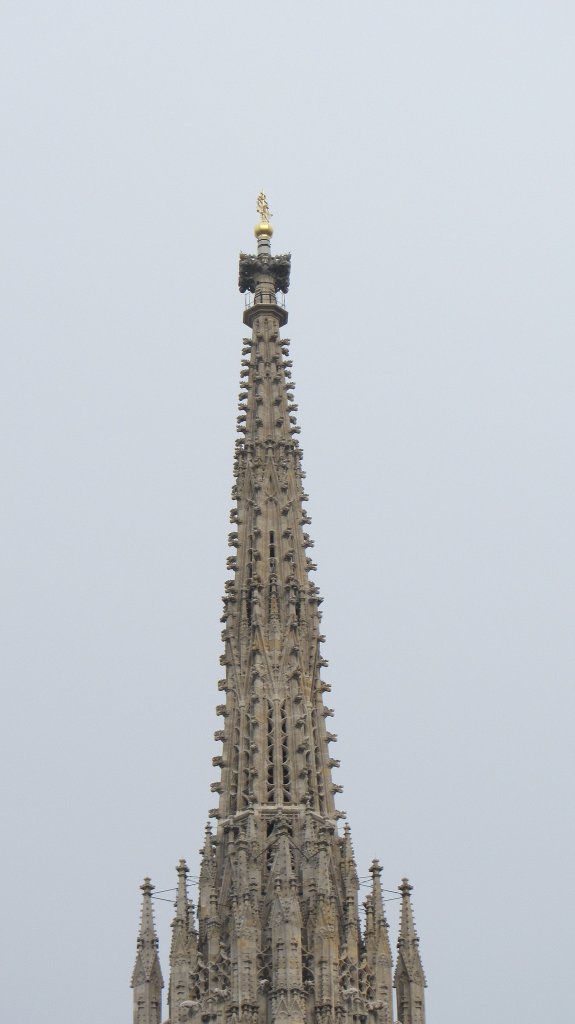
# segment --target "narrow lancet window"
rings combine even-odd
[[[283,800],[285,804],[291,802],[291,794],[290,773],[288,744],[286,703],[284,702],[281,707],[281,732],[282,754],[282,768]]]
[[[275,536],[274,531],[269,531],[269,557],[270,571],[275,574],[276,568],[276,561],[275,540]]]
[[[274,711],[272,703],[268,701],[267,736],[267,799],[269,804],[275,802],[274,771]]]

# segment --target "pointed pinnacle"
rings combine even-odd
[[[419,950],[419,940],[415,927],[410,895],[413,889],[407,878],[403,878],[399,888],[402,898],[401,918],[399,935],[397,944],[398,950],[398,957],[396,971],[396,984],[402,965],[411,980],[415,980],[425,988],[426,981]]]
[[[383,898],[383,894],[381,884],[381,875],[383,870],[378,860],[374,859],[369,869],[372,876],[372,889],[374,906],[374,910],[376,921],[380,921],[387,928],[387,923]]]
[[[151,898],[152,893],[155,887],[151,882],[150,878],[146,876],[143,883],[140,887],[143,894],[140,926],[139,939],[145,941],[152,941],[157,943]]]
[[[213,855],[213,850],[212,841],[213,837],[210,823],[208,822],[205,828],[205,834],[204,847],[198,852],[207,860],[211,860]]]
[[[180,859],[176,869],[178,877],[177,894],[176,900],[174,905],[176,910],[175,921],[187,922],[188,917],[189,903],[187,893],[187,876],[189,872],[185,859]]]
[[[161,985],[163,985],[158,959],[158,939],[155,928],[152,904],[152,894],[154,887],[149,877],[146,876],[143,883],[140,887],[143,894],[139,934],[137,940],[137,947],[136,962],[132,978],[132,988],[136,983],[137,972],[142,971],[146,981],[150,980],[152,969],[157,965]]]
[[[407,878],[403,878],[399,890],[402,896],[402,904],[400,930],[398,941],[398,946],[404,946],[407,944],[413,944],[417,945],[419,941],[415,927],[411,899],[411,894],[413,887],[409,882]]]

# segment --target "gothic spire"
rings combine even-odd
[[[401,1024],[425,1024],[424,990],[426,982],[419,951],[419,940],[415,927],[411,898],[412,887],[406,877],[399,888],[402,898],[401,920],[398,942],[398,953],[394,984],[396,989],[398,1018]]]
[[[289,286],[291,256],[271,254],[271,214],[263,192],[258,198],[257,254],[239,254],[239,289],[247,296],[243,319],[250,333],[243,343],[229,541],[228,575],[224,595],[219,716],[223,720],[214,737],[223,746],[213,760],[218,776],[210,785],[218,804],[210,812],[216,827],[207,826],[201,856],[196,934],[187,892],[187,865],[180,861],[171,951],[170,1024],[200,1023],[229,1024],[391,1024],[391,959],[378,862],[372,864],[373,888],[366,901],[366,926],[362,935],[358,906],[359,882],[348,825],[340,837],[334,796],[342,790],[331,778],[339,763],[329,752],[338,737],[325,727],[333,712],[323,701],[331,686],[322,678],[321,596],[313,578],[310,537],[289,344],[279,333],[289,319],[283,301]],[[134,1024],[159,1024],[157,1019],[141,1017]],[[143,951],[139,969],[147,985]],[[414,1016],[402,1024],[424,1024]]]
[[[161,993],[163,986],[163,979],[158,954],[158,940],[155,928],[152,905],[152,894],[154,887],[147,876],[141,887],[143,894],[140,927],[137,943],[136,959],[132,977],[134,1013],[134,1024],[159,1024],[161,1017]]]
[[[227,695],[226,703],[218,707],[225,726],[215,734],[223,743],[222,755],[213,760],[222,773],[212,787],[219,795],[219,806],[213,814],[222,820],[254,805],[300,806],[309,800],[318,813],[335,816],[333,770],[339,763],[329,756],[328,743],[336,738],[326,732],[325,721],[333,712],[323,704],[323,695],[330,687],[319,678],[326,661],[321,656],[320,595],[310,575],[316,568],[307,551],[313,544],[304,528],[308,523],[299,444],[288,341],[279,337],[288,315],[277,294],[289,288],[290,255],[271,255],[272,230],[268,205],[261,199],[258,207],[262,220],[256,227],[257,255],[240,254],[239,289],[252,297],[244,311],[244,321],[252,330],[251,338],[244,339],[233,493],[236,503],[229,516],[235,527],[228,540],[235,553],[229,557],[223,618],[225,650],[221,660],[227,671],[219,686]]]

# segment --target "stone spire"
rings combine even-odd
[[[222,773],[211,789],[219,795],[219,805],[213,815],[222,821],[252,806],[300,806],[309,800],[314,811],[334,817],[334,785],[331,772],[339,763],[330,757],[325,723],[332,710],[324,706],[323,693],[330,688],[320,680],[320,669],[326,664],[320,652],[320,595],[310,575],[316,567],[307,552],[313,543],[303,528],[308,524],[297,425],[288,341],[280,338],[279,328],[287,322],[287,313],[277,300],[277,291],[289,288],[290,257],[270,255],[271,224],[263,222],[257,226],[258,249],[257,256],[240,255],[239,290],[254,294],[243,320],[252,330],[252,337],[244,339],[233,493],[236,503],[230,517],[235,529],[229,536],[229,544],[236,552],[227,559],[232,576],[226,583],[223,614],[225,651],[221,660],[227,671],[219,686],[227,695],[226,703],[217,708],[225,724],[215,735],[223,744],[222,754],[213,760]]]
[[[133,1002],[133,1024],[161,1024],[161,996],[163,981],[158,955],[158,940],[155,928],[152,905],[152,894],[154,887],[147,876],[141,887],[143,895],[140,928],[137,943],[136,960],[132,976]]]
[[[250,332],[243,343],[231,513],[230,553],[223,605],[221,702],[216,709],[223,722],[214,735],[222,749],[212,760],[218,776],[210,785],[218,803],[209,813],[216,827],[207,827],[201,854],[196,934],[187,895],[187,866],[180,861],[171,954],[170,1023],[270,1024],[391,1024],[391,956],[382,899],[379,865],[374,861],[365,932],[360,927],[357,872],[349,827],[339,834],[335,797],[341,790],[331,776],[340,763],[329,752],[337,737],[325,727],[333,712],[323,701],[331,686],[322,679],[321,597],[314,581],[302,460],[288,340],[279,335],[288,318],[283,299],[290,285],[290,255],[272,255],[270,214],[264,194],[258,197],[257,254],[239,254],[239,289],[247,298],[243,319]]]
[[[396,989],[398,1020],[401,1024],[425,1024],[425,1014],[424,991],[426,982],[419,951],[419,940],[415,927],[410,895],[413,888],[405,877],[399,889],[402,896],[401,922],[398,943],[398,953],[394,984]]]

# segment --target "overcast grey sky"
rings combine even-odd
[[[571,0],[410,0],[292,3],[98,0],[2,0],[1,8],[1,345],[3,771],[1,1018],[67,1024],[129,1021],[141,878],[149,873],[160,890],[174,884],[176,860],[186,855],[195,873],[210,797],[223,590],[244,301],[237,291],[237,251],[254,249],[255,196],[264,186],[274,215],[274,251],[292,251],[289,334],[324,616],[342,785],[361,876],[379,855],[388,889],[410,875],[428,987],[428,1024],[569,1021],[573,1015],[574,826],[573,821],[574,605],[573,356],[575,8]],[[158,902],[157,915],[166,977],[171,907]]]

